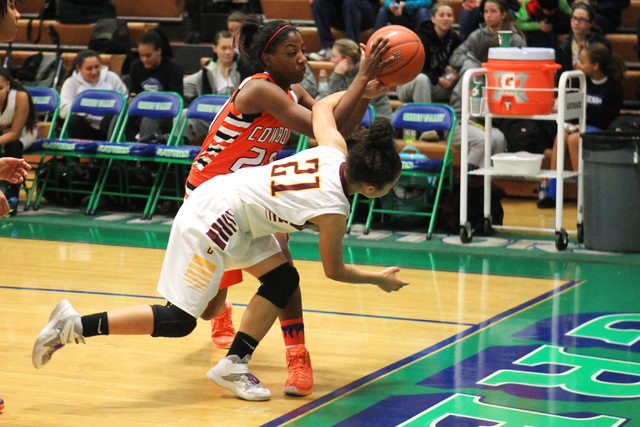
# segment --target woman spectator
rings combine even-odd
[[[62,86],[60,94],[60,117],[64,119],[68,116],[74,98],[80,93],[89,89],[100,89],[115,90],[127,96],[128,90],[125,84],[117,74],[109,70],[107,66],[103,64],[98,53],[92,50],[84,50],[79,52],[74,60],[68,76]],[[110,135],[110,128],[112,116],[106,116],[102,118],[83,114],[72,114],[69,119],[68,136],[72,138],[100,140],[107,140]]]
[[[183,83],[184,71],[182,66],[174,59],[170,45],[165,35],[160,31],[153,29],[141,36],[138,45],[139,59],[132,63],[130,71],[130,82],[129,86],[130,98],[134,97],[139,93],[145,91],[173,91],[183,96]],[[154,120],[146,118],[128,121],[126,134],[128,140],[149,138],[151,135],[168,133],[172,125],[171,119]]]
[[[597,25],[595,19],[596,18],[595,11],[590,5],[583,3],[579,3],[572,10],[570,23],[571,27],[571,35],[560,43],[556,51],[556,62],[562,66],[558,73],[559,74],[565,71],[580,69],[579,52],[587,45],[593,43],[602,43],[610,48],[610,44]]]
[[[201,95],[210,94],[231,95],[239,85],[242,79],[241,71],[238,67],[238,57],[234,50],[233,37],[227,30],[216,33],[212,47],[213,56],[204,66],[201,70],[184,78],[183,84],[185,107]],[[185,130],[185,135],[194,145],[200,145],[208,132],[210,123],[206,123],[201,120],[190,119]]]
[[[600,0],[596,1],[582,0],[574,0],[572,4],[573,8],[579,4],[587,4],[593,6],[595,13],[595,21],[602,32],[606,34],[614,32],[621,24],[622,19],[621,17],[623,10],[630,5],[630,0]]]
[[[465,0],[462,5],[462,10],[459,19],[459,30],[460,36],[463,41],[474,31],[480,27],[480,24],[484,23],[484,0]],[[506,0],[506,5],[510,14],[514,16],[521,6],[519,0]]]

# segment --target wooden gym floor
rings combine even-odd
[[[341,284],[324,278],[318,258],[316,236],[304,232],[293,235],[291,246],[301,278],[305,311],[306,338],[314,369],[315,389],[309,397],[289,398],[280,391],[287,374],[280,330],[276,325],[255,352],[250,369],[274,394],[269,402],[243,402],[207,380],[204,373],[226,353],[211,344],[208,324],[202,321],[189,337],[178,339],[110,336],[89,338],[86,345],[67,344],[41,371],[33,368],[30,357],[33,343],[57,301],[66,297],[82,315],[134,304],[162,304],[155,290],[171,218],[156,217],[152,223],[141,223],[132,213],[86,217],[73,209],[43,209],[0,220],[0,355],[0,397],[6,401],[0,425],[14,426],[105,425],[141,426],[150,425],[278,426],[495,425],[500,422],[527,425],[637,425],[640,411],[639,296],[640,255],[599,253],[572,242],[566,252],[556,252],[550,235],[501,232],[463,246],[457,237],[439,234],[428,242],[420,232],[394,233],[377,229],[365,237],[357,230],[345,239],[345,260],[373,269],[398,264],[411,285],[391,295],[372,286]],[[505,200],[505,223],[553,228],[553,211],[537,211],[531,200]],[[252,278],[230,290],[236,325],[258,284]],[[575,208],[568,204],[565,216],[568,229],[575,218]],[[609,325],[579,335],[584,325]],[[615,333],[627,336],[625,345]]]

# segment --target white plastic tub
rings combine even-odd
[[[541,168],[541,164],[544,157],[542,154],[536,154],[523,151],[513,153],[501,153],[490,156],[493,162],[495,174],[512,175],[535,175],[539,173]]]

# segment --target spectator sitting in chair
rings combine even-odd
[[[74,60],[67,77],[62,86],[60,94],[60,106],[59,115],[64,120],[68,115],[75,97],[80,93],[89,89],[96,89],[115,90],[127,96],[128,89],[118,74],[109,70],[107,66],[103,64],[98,53],[88,49],[79,52]],[[68,131],[68,137],[73,138],[97,140],[108,140],[112,129],[112,116],[96,117],[89,115],[74,114],[69,118]]]
[[[183,96],[183,85],[184,71],[182,66],[174,59],[169,41],[164,34],[156,29],[152,29],[139,38],[138,49],[140,58],[132,63],[130,72],[129,95],[131,99],[143,91],[171,91]],[[127,140],[144,140],[156,135],[168,134],[172,125],[171,119],[163,119],[157,120],[146,118],[131,120],[127,123],[126,134]]]
[[[185,107],[198,97],[205,94],[217,94],[230,96],[240,84],[242,77],[238,65],[238,57],[235,53],[231,34],[227,30],[216,33],[212,47],[213,57],[204,66],[201,70],[184,78],[183,85]],[[185,130],[185,136],[195,145],[201,145],[208,131],[210,123],[205,123],[201,120],[190,119]]]

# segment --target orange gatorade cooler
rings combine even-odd
[[[487,103],[489,111],[493,114],[508,115],[546,115],[552,112],[554,100],[555,74],[560,65],[555,63],[555,53],[553,49],[545,48],[489,48],[488,62],[481,64],[487,71]]]

